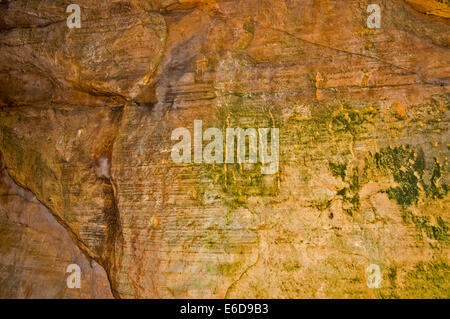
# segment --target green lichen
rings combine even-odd
[[[354,137],[358,137],[359,135],[367,130],[367,124],[372,124],[377,112],[371,105],[369,105],[361,109],[353,109],[348,105],[344,105],[340,104],[338,109],[332,113],[331,123],[333,132],[339,133],[340,132],[345,132],[349,133]]]
[[[350,174],[345,176],[344,181],[350,185],[338,191],[337,195],[342,196],[343,204],[343,210],[352,217],[360,208],[360,197],[359,192],[361,188],[360,177],[359,173],[357,168],[353,168]]]
[[[418,202],[420,192],[419,183],[422,179],[425,165],[423,154],[420,150],[417,154],[410,145],[408,145],[397,147],[388,147],[383,149],[374,155],[378,169],[387,170],[392,174],[394,181],[400,185],[395,187],[391,187],[386,191],[389,197],[396,200],[399,205],[407,206]]]
[[[446,184],[440,185],[440,180],[442,173],[442,167],[436,159],[429,184],[424,180],[426,165],[424,152],[420,149],[415,149],[410,145],[404,145],[396,147],[387,147],[374,154],[376,166],[379,170],[387,172],[392,175],[394,180],[399,185],[386,190],[388,197],[395,200],[400,205],[405,207],[417,203],[423,189],[427,197],[434,199],[438,198],[441,199],[448,193],[448,187]]]
[[[450,266],[446,261],[440,260],[442,261],[420,262],[416,265],[415,269],[409,272],[406,277],[406,289],[411,288],[409,289],[410,293],[414,292],[425,298],[444,298],[448,299],[450,296]]]
[[[210,226],[203,232],[204,242],[205,247],[209,249],[216,250],[222,248],[229,243],[229,236],[227,231],[217,226]]]
[[[290,260],[282,264],[284,270],[288,272],[296,271],[300,269],[301,269],[301,265],[298,261],[294,260]]]
[[[427,196],[433,199],[443,199],[445,195],[447,195],[449,188],[449,186],[445,183],[444,182],[441,186],[440,183],[443,169],[438,160],[435,157],[434,162],[434,167],[430,181],[430,184],[426,189]]]
[[[346,163],[337,163],[329,162],[329,167],[333,175],[333,176],[337,177],[337,176],[341,177],[342,180],[345,180],[346,175],[347,165]]]
[[[219,275],[228,277],[238,272],[242,267],[242,262],[223,262],[225,263],[209,264],[206,267],[207,272],[214,275]]]
[[[447,261],[440,258],[434,258],[429,262],[422,261],[416,264],[414,268],[404,273],[400,273],[399,269],[395,266],[388,268],[387,277],[387,284],[378,291],[381,298],[397,298],[406,299],[410,298],[443,299],[448,299],[450,296],[450,266]]]
[[[436,240],[443,243],[450,243],[450,236],[449,232],[450,228],[440,216],[437,216],[434,223],[431,222],[431,218],[427,216],[418,216],[409,211],[404,211],[402,216],[404,223],[409,224],[413,224],[416,228],[420,236],[426,235],[429,239]]]

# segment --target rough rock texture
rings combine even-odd
[[[68,29],[65,9],[72,1],[22,1],[1,1],[0,32],[0,147],[8,173],[18,187],[3,177],[1,189],[27,188],[40,203],[26,204],[23,197],[8,196],[0,205],[3,216],[21,216],[15,205],[35,205],[47,226],[31,219],[25,224],[38,232],[30,235],[19,217],[1,219],[0,278],[13,278],[0,288],[2,296],[57,296],[65,285],[64,273],[46,274],[40,267],[61,264],[48,262],[45,249],[29,252],[26,245],[17,243],[19,234],[31,242],[46,228],[56,235],[64,229],[77,247],[66,241],[51,248],[56,254],[64,252],[61,265],[76,258],[104,288],[105,277],[86,263],[99,264],[106,271],[113,295],[118,298],[268,297],[273,298],[397,298],[450,297],[448,157],[449,149],[450,67],[448,1],[377,1],[381,7],[381,29],[368,29],[366,7],[373,1],[274,1],[270,0],[222,1],[77,1],[81,8],[81,29]],[[276,175],[260,176],[258,165],[218,164],[175,164],[171,158],[171,131],[182,126],[192,131],[194,120],[203,120],[203,127],[278,127],[280,131],[280,169]],[[8,248],[12,246],[19,256],[31,256],[30,272],[17,272],[10,266]],[[367,288],[365,269],[371,264],[380,265],[383,279],[379,289]],[[30,290],[26,285],[31,273],[37,273],[36,284],[51,281],[49,291]],[[75,297],[108,297],[107,289],[94,290],[87,284]],[[47,238],[44,248],[53,243]]]
[[[33,194],[16,185],[8,175],[1,159],[0,188],[0,284],[2,288],[0,292],[0,298],[113,298],[105,270],[95,262],[90,261],[74,243],[67,232],[51,215],[45,206],[40,203]],[[76,264],[80,266],[81,272],[81,289],[67,289],[66,280],[70,273],[65,273],[69,264]]]

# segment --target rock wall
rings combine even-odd
[[[32,193],[16,185],[7,174],[3,161],[0,159],[1,163],[0,188],[0,248],[0,279],[1,287],[0,298],[112,298],[108,278],[103,268],[94,261],[90,260],[74,243],[67,230],[58,223],[51,215],[47,208],[40,203]],[[73,272],[66,273],[67,267],[72,264],[78,264],[82,273],[80,289],[68,289],[66,278]]]
[[[81,28],[68,28],[66,8],[72,1],[18,1],[0,2],[0,149],[6,169],[2,171],[0,278],[0,295],[10,297],[101,297],[142,298],[448,298],[450,289],[448,172],[450,95],[449,6],[446,1],[376,1],[381,7],[381,28],[371,29],[366,26],[368,1],[271,1],[267,0],[223,1],[76,1],[81,9]],[[194,120],[202,120],[204,130],[209,127],[279,127],[279,171],[273,175],[260,175],[258,165],[189,163],[177,164],[171,159],[172,131],[185,126],[193,136]],[[75,261],[82,267],[83,284],[81,290],[65,289],[65,265]],[[368,288],[367,266],[379,265],[382,278],[380,288]],[[22,257],[14,261],[11,254]]]

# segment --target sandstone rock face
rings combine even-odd
[[[66,24],[68,1],[3,1],[0,25],[0,149],[6,166],[2,176],[0,276],[2,297],[102,297],[131,298],[422,298],[449,298],[450,285],[448,163],[449,150],[450,66],[448,4],[437,1],[381,1],[381,28],[367,28],[369,1],[271,1],[261,0],[231,1],[77,1],[81,9],[81,28],[69,29]],[[279,169],[274,175],[260,175],[259,164],[173,163],[171,132],[184,126],[194,135],[194,120],[202,120],[204,130],[213,126],[224,132],[227,127],[279,128]],[[65,264],[79,263],[85,278],[81,290],[65,289]],[[379,289],[367,285],[369,265],[380,266],[381,282]]]
[[[17,186],[8,175],[2,159],[0,190],[1,206],[0,213],[1,227],[0,236],[1,240],[0,261],[0,280],[2,288],[0,292],[0,298],[113,298],[107,276],[103,268],[95,262],[90,261],[74,243],[65,229],[51,216],[46,207],[41,204],[32,193]],[[71,273],[66,273],[67,267],[72,264],[80,265],[81,272],[81,287],[77,289],[68,289],[66,279]]]

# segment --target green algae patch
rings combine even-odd
[[[440,216],[436,216],[434,224],[429,216],[418,216],[408,211],[404,211],[402,217],[405,224],[413,224],[418,232],[420,237],[423,237],[423,235],[430,239],[445,243],[450,244],[450,236],[449,231],[450,229],[446,222]]]
[[[368,182],[373,181],[383,176],[391,177],[396,185],[388,187],[384,191],[388,197],[404,208],[417,204],[421,196],[425,199],[443,199],[448,193],[448,185],[441,181],[445,170],[435,157],[432,168],[426,169],[425,155],[422,149],[407,144],[399,146],[382,148],[379,152],[371,153],[365,158],[363,169],[358,169],[354,167],[349,167],[349,162],[343,162],[328,160],[328,166],[330,171],[333,176],[339,178],[349,186],[338,190],[337,195],[341,195],[343,202],[343,210],[351,216],[359,210],[360,204],[359,192],[362,186]],[[426,176],[431,176],[428,183],[426,180]]]
[[[433,199],[443,199],[448,193],[449,187],[450,186],[445,183],[441,183],[442,174],[444,170],[439,161],[435,157],[434,162],[434,167],[430,181],[430,185],[426,188],[426,192],[427,196]]]
[[[349,133],[354,137],[358,137],[362,133],[366,132],[368,127],[366,126],[369,124],[373,124],[378,111],[370,105],[367,106],[361,109],[355,109],[346,104],[339,104],[338,107],[340,107],[331,114],[331,124],[332,131],[337,133],[341,132],[345,132]]]
[[[410,145],[403,145],[398,147],[387,147],[374,154],[374,158],[378,169],[391,175],[398,186],[390,187],[386,191],[390,199],[394,199],[398,204],[404,207],[417,203],[422,192],[425,192],[425,195],[433,199],[442,199],[448,192],[448,186],[444,182],[441,186],[440,183],[443,168],[436,159],[432,170],[430,182],[427,184],[424,178],[426,167],[424,152],[420,149],[415,149]]]
[[[337,163],[329,162],[329,167],[333,175],[333,176],[338,177],[338,176],[341,177],[342,180],[345,180],[346,175],[347,165],[346,163]]]
[[[430,262],[419,262],[414,269],[407,274],[405,284],[405,290],[409,290],[405,297],[432,298],[443,298],[447,299],[450,298],[450,265],[445,261],[434,261]]]
[[[450,298],[450,266],[446,260],[435,258],[427,262],[422,261],[418,263],[410,270],[402,273],[397,266],[392,266],[388,267],[385,276],[386,287],[382,287],[379,291],[380,298],[396,298],[407,299],[411,298],[418,299],[446,299]]]
[[[229,235],[229,234],[226,229],[223,229],[217,226],[210,226],[203,232],[204,242],[205,247],[208,249],[212,249],[216,250],[222,248],[225,246],[230,244]]]
[[[410,145],[391,148],[392,147],[387,147],[374,155],[376,163],[378,169],[390,171],[395,181],[400,186],[390,187],[387,191],[389,198],[394,199],[399,205],[406,206],[417,203],[420,193],[420,184],[423,184],[423,175],[425,167],[425,162],[422,150],[416,153]]]
[[[243,263],[241,262],[222,262],[224,263],[220,263],[214,264],[215,263],[207,264],[206,269],[207,267],[207,272],[214,275],[219,275],[228,276],[226,277],[233,275],[237,273],[242,269]]]

